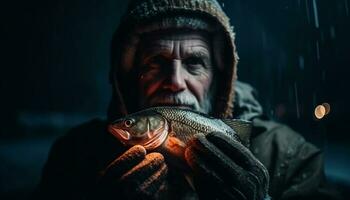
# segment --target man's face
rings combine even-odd
[[[195,32],[184,32],[186,33],[156,34],[150,35],[143,37],[137,55],[137,59],[139,67],[139,75],[138,80],[140,91],[140,104],[141,108],[145,108],[155,106],[175,106],[192,109],[201,112],[206,113],[210,112],[211,106],[212,91],[209,90],[213,81],[213,70],[212,53],[208,36]]]

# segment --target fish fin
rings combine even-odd
[[[221,120],[235,131],[240,139],[243,145],[244,145],[247,147],[249,147],[250,143],[250,139],[252,130],[252,123],[251,121],[236,119],[221,119]]]

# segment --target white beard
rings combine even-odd
[[[195,111],[196,111],[207,114],[210,113],[212,106],[212,97],[211,93],[213,92],[208,92],[205,96],[202,103],[201,104],[193,94],[186,90],[178,93],[166,93],[151,97],[151,99],[148,99],[141,101],[141,107],[163,106],[169,105],[170,106],[180,106],[189,107]]]

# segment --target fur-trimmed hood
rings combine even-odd
[[[130,0],[127,11],[122,18],[119,26],[114,34],[111,49],[111,58],[110,81],[113,87],[112,98],[108,111],[108,119],[113,120],[133,112],[137,111],[137,79],[135,75],[134,58],[140,38],[145,33],[162,30],[184,29],[185,30],[198,30],[205,31],[211,34],[215,62],[217,66],[217,91],[214,97],[211,115],[220,118],[228,118],[233,116],[234,86],[236,79],[236,69],[238,58],[234,42],[235,36],[233,29],[228,18],[216,0]]]

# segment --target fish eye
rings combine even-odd
[[[128,119],[124,121],[124,124],[126,127],[130,127],[133,123],[134,121],[132,119]]]

